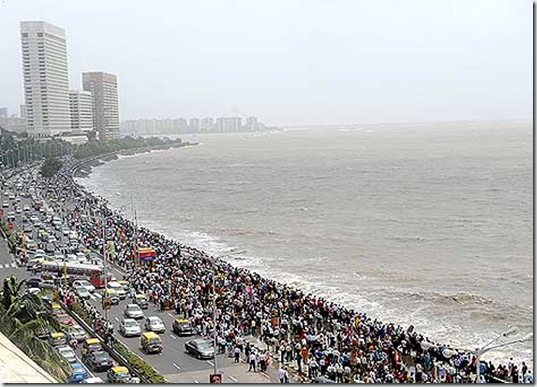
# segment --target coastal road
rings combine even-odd
[[[175,311],[159,312],[150,302],[149,309],[144,311],[146,317],[154,315],[159,316],[167,327],[166,333],[160,335],[163,341],[164,347],[162,354],[146,354],[140,349],[140,337],[124,338],[119,333],[119,323],[124,318],[123,311],[124,307],[130,302],[128,298],[110,309],[108,313],[109,319],[114,323],[115,337],[159,371],[170,383],[208,383],[209,374],[213,373],[214,360],[199,360],[186,353],[184,349],[185,342],[198,336],[188,337],[179,337],[173,333],[171,329],[173,321],[179,316],[175,315]],[[218,372],[223,374],[224,381],[228,383],[265,383],[277,381],[276,369],[270,367],[267,373],[257,372],[248,372],[243,356],[241,363],[235,363],[225,355],[217,355]],[[28,271],[24,267],[18,268],[14,262],[14,258],[8,251],[7,244],[3,239],[0,243],[0,277],[4,278],[9,275],[15,275],[19,278],[26,278],[33,275]],[[101,307],[102,291],[95,291],[89,302],[102,313]],[[29,198],[24,198],[18,203],[10,202],[10,207],[5,209],[5,214],[9,211],[14,211],[17,206],[31,205]],[[22,231],[24,224],[22,220],[25,213],[15,215],[15,230]],[[111,267],[110,272],[119,279],[123,279],[123,273],[118,267]],[[60,245],[66,242],[66,238],[62,235],[61,231],[56,231],[55,235]],[[63,204],[63,209],[68,211],[72,209],[73,202]],[[106,372],[93,373],[106,381]],[[38,241],[35,229],[31,234],[32,239]],[[2,191],[0,195],[0,203],[4,200]],[[142,325],[144,320],[138,320]],[[36,212],[32,209],[32,213]]]

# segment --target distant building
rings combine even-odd
[[[71,130],[73,133],[86,132],[93,130],[92,96],[91,92],[85,91],[71,90],[69,93],[71,121]]]
[[[225,132],[225,126],[226,128],[225,122],[226,124],[226,118],[224,117],[218,117],[216,120],[216,126],[215,131],[219,133]]]
[[[22,53],[23,75],[27,124],[27,132],[30,137],[45,137],[68,131],[71,125],[70,119],[68,85],[68,69],[65,31],[57,26],[41,21],[21,21],[20,26]]]
[[[203,132],[211,132],[213,131],[215,126],[214,119],[211,117],[208,117],[201,119],[201,124],[200,131]]]
[[[0,118],[7,118],[8,116],[8,108],[6,107],[1,107],[0,110]]]
[[[119,111],[118,96],[117,79],[115,75],[102,72],[88,72],[82,74],[83,80],[83,90],[91,92],[92,100],[93,128],[98,132],[100,141],[107,141],[111,139],[119,138]]]
[[[256,117],[251,116],[246,118],[246,123],[245,127],[246,131],[258,131],[260,127],[259,125],[258,118]]]
[[[188,122],[189,131],[192,133],[198,133],[200,130],[200,120],[197,118],[191,118]]]
[[[22,118],[26,119],[27,115],[26,110],[26,106],[27,105],[24,104],[20,105],[20,114],[21,118]]]

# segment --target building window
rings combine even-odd
[[[38,32],[37,35],[39,37],[43,37],[43,33]]]
[[[26,37],[24,38],[28,37],[28,33],[22,33],[22,37]]]

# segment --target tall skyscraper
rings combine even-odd
[[[119,137],[119,111],[118,100],[117,79],[115,75],[102,72],[88,72],[82,74],[83,78],[83,90],[91,92],[92,98],[93,122],[94,129],[98,132],[99,138],[102,142]]]
[[[71,132],[85,132],[93,130],[93,123],[92,102],[91,93],[87,91],[70,90],[69,94],[71,121]]]
[[[42,21],[22,21],[20,24],[22,52],[23,76],[26,108],[27,126],[28,135],[32,137],[45,137],[68,131],[71,125],[70,118],[67,57],[65,31],[58,27]]]

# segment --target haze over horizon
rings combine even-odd
[[[267,124],[285,126],[479,120],[494,121],[532,119],[533,84],[532,79],[533,9],[531,1],[491,0],[457,0],[442,2],[419,0],[394,1],[297,0],[253,2],[245,0],[185,2],[164,0],[154,1],[75,2],[64,0],[4,0],[0,5],[0,57],[0,106],[8,106],[10,113],[18,113],[23,97],[19,25],[21,20],[44,20],[66,30],[69,62],[70,89],[81,89],[81,72],[105,70],[118,76],[121,119],[254,115]]]

